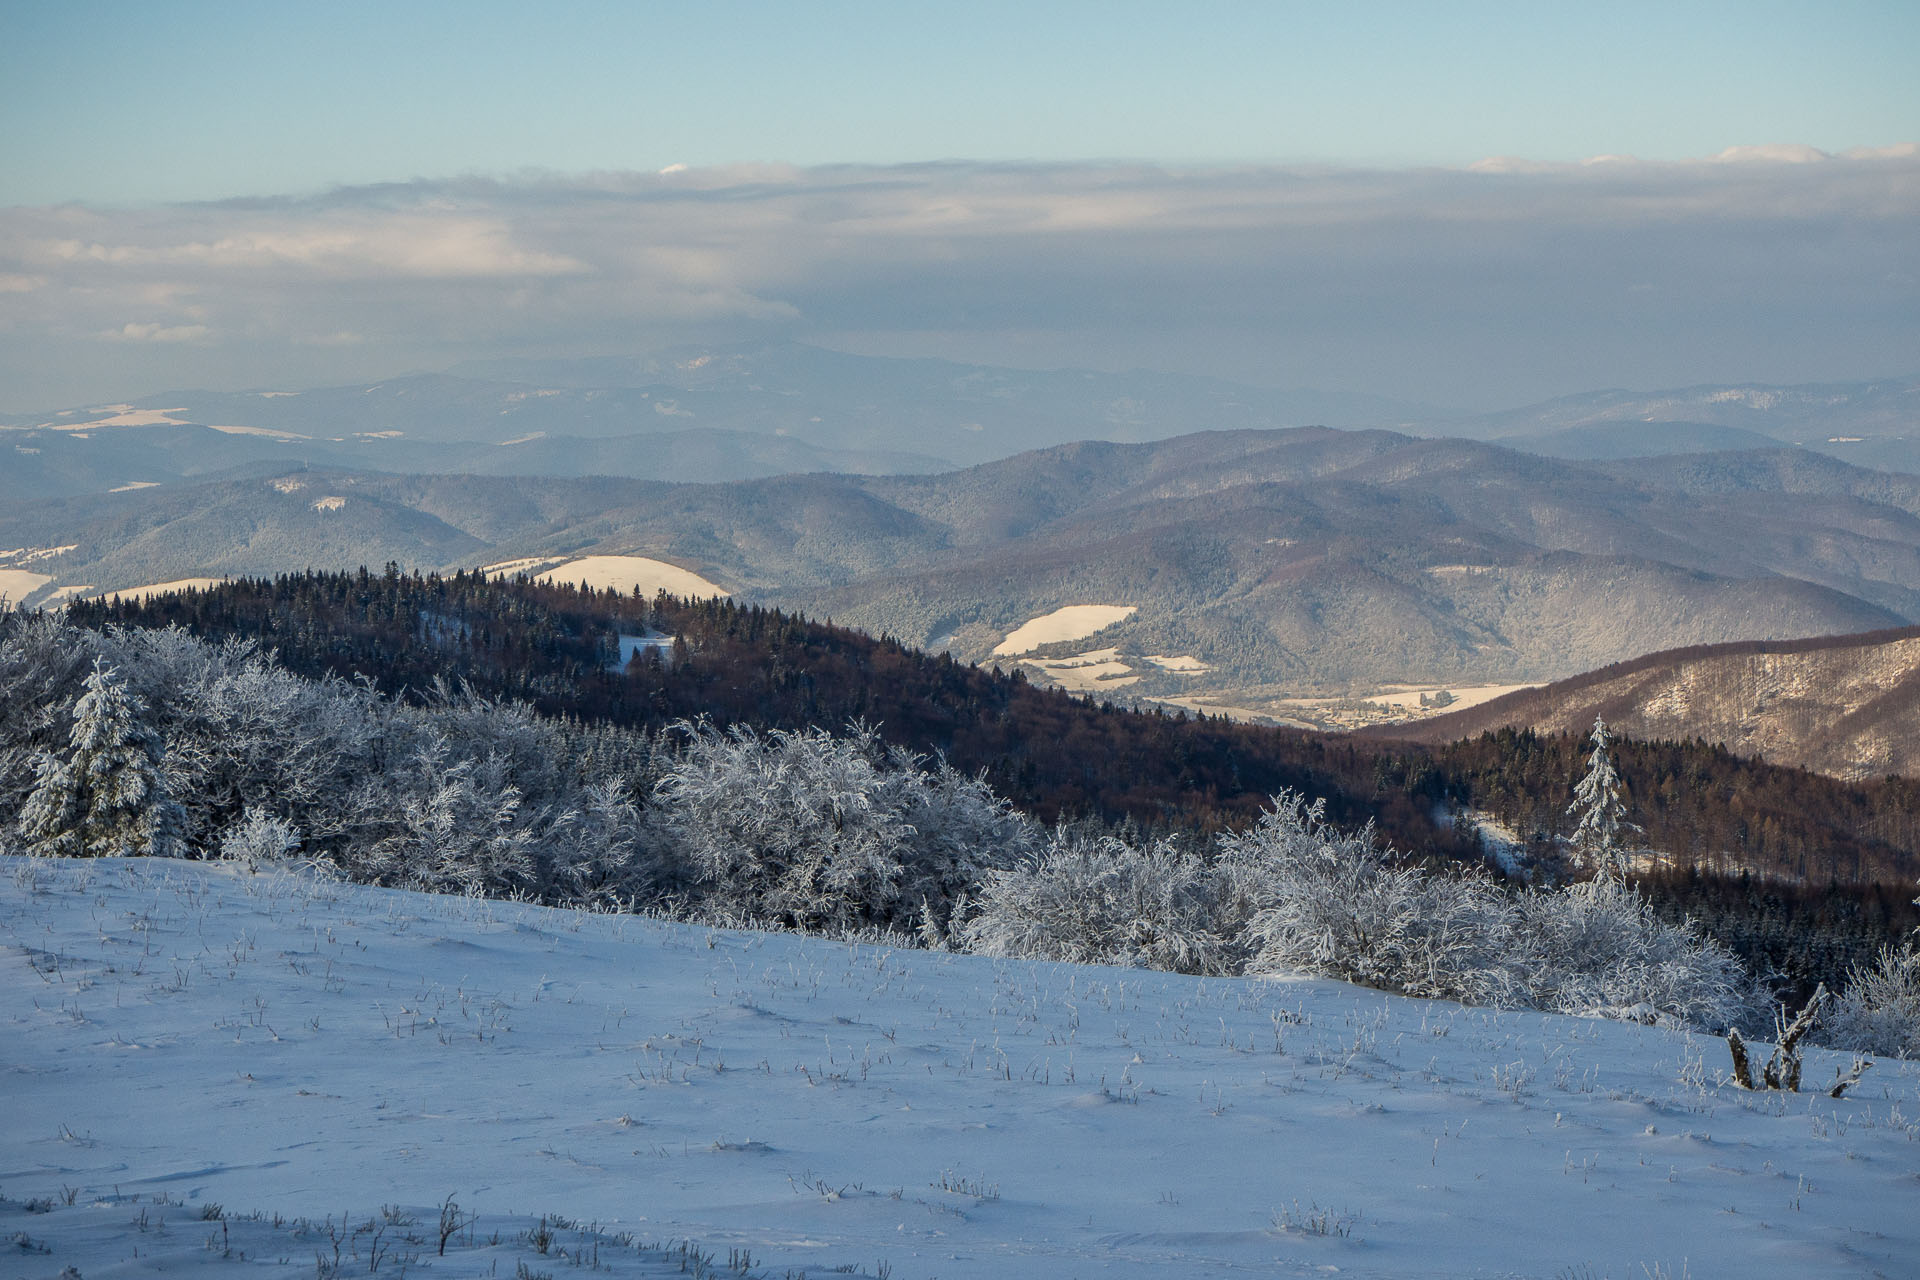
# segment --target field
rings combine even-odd
[[[1627,1023],[1466,1009],[1321,981],[1195,979],[1143,971],[1006,961],[351,886],[299,871],[147,860],[47,861],[0,859],[0,1060],[8,1120],[0,1129],[0,1220],[11,1276],[346,1275],[732,1274],[923,1277],[1248,1275],[1676,1277],[1910,1276],[1920,1270],[1920,1064],[1880,1060],[1850,1096],[1750,1094],[1726,1085],[1720,1041]],[[1851,1059],[1813,1052],[1806,1077],[1821,1086]]]

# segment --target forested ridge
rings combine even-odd
[[[203,638],[255,638],[296,673],[369,677],[384,693],[425,692],[437,681],[466,682],[484,696],[524,700],[543,713],[649,729],[688,719],[793,730],[867,722],[887,741],[916,752],[940,754],[965,773],[983,770],[994,789],[1042,821],[1089,816],[1208,831],[1250,822],[1271,795],[1285,788],[1327,798],[1330,818],[1347,826],[1371,821],[1401,849],[1472,857],[1475,845],[1434,819],[1437,775],[1396,766],[1393,754],[1338,737],[1155,711],[1135,712],[1030,685],[1023,676],[924,655],[893,641],[771,610],[714,599],[689,602],[488,578],[476,573],[419,576],[357,572],[245,581],[137,602],[80,602],[68,614],[79,625],[181,626]],[[617,670],[620,634],[673,636],[672,645]]]
[[[203,638],[252,637],[298,674],[364,677],[386,693],[424,699],[439,683],[466,684],[482,696],[524,701],[545,715],[651,730],[692,718],[764,731],[870,724],[885,743],[942,757],[1040,821],[1083,820],[1148,832],[1212,833],[1249,825],[1272,795],[1288,790],[1326,800],[1328,819],[1345,828],[1372,822],[1381,841],[1418,856],[1476,862],[1480,845],[1456,814],[1470,809],[1495,815],[1545,853],[1566,826],[1565,810],[1584,749],[1575,737],[1506,731],[1433,748],[1104,705],[832,625],[726,600],[684,601],[489,578],[477,573],[417,576],[389,570],[292,575],[137,601],[77,602],[68,617],[81,625],[181,626]],[[1835,973],[1914,924],[1913,883],[1920,878],[1920,786],[1904,778],[1855,784],[1739,758],[1704,743],[1618,741],[1614,747],[1638,841],[1671,857],[1670,868],[1641,876],[1666,915],[1694,914],[1754,963],[1796,977]],[[632,663],[619,664],[621,635],[657,637]]]

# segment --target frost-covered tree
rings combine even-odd
[[[887,749],[872,730],[858,724],[842,737],[820,730],[759,732],[741,725],[724,731],[704,723],[677,726],[683,745],[678,757],[666,766],[651,799],[656,828],[675,858],[681,891],[697,909],[721,916],[833,931],[872,926],[913,928],[924,904],[938,917],[951,914],[949,904],[987,867],[1007,865],[1028,840],[1027,827],[982,785],[950,770],[928,775],[911,754]]]
[[[150,719],[166,742],[164,782],[183,810],[182,841],[189,850],[213,857],[229,829],[252,808],[287,816],[300,825],[312,850],[325,849],[355,820],[347,805],[359,779],[375,771],[374,741],[391,715],[370,688],[330,676],[310,681],[283,669],[247,639],[210,644],[176,628],[111,632],[108,642],[123,671],[152,708]]]
[[[981,777],[964,774],[941,758],[930,771],[919,769],[919,760],[897,751],[890,756],[895,769],[915,771],[919,783],[911,789],[907,819],[913,830],[898,887],[902,904],[915,912],[916,926],[928,943],[943,944],[961,925],[973,895],[984,878],[1030,854],[1040,841],[1035,825],[994,792]]]
[[[1662,921],[1639,890],[1606,874],[1562,889],[1529,891],[1520,896],[1503,958],[1522,994],[1517,1001],[1556,1012],[1605,1016],[1646,1023],[1701,1026],[1717,1030],[1752,1019],[1767,1002],[1735,955],[1691,924]]]
[[[47,751],[38,758],[36,784],[22,809],[18,826],[30,852],[60,856],[168,856],[174,853],[179,814],[162,781],[160,740],[145,719],[146,706],[109,665],[96,661],[74,710],[68,750],[64,758]]]
[[[1249,831],[1221,836],[1220,849],[1248,918],[1249,972],[1312,972],[1418,995],[1492,1004],[1514,1003],[1515,984],[1501,957],[1507,939],[1509,904],[1483,875],[1434,875],[1418,865],[1402,862],[1377,845],[1370,830],[1342,833],[1325,820],[1323,803],[1284,793]]]
[[[1603,719],[1597,716],[1591,734],[1592,748],[1586,773],[1574,787],[1574,798],[1566,813],[1577,820],[1571,839],[1578,864],[1600,878],[1623,877],[1627,865],[1620,847],[1621,833],[1626,828],[1623,784],[1610,758],[1611,735]]]
[[[1238,961],[1233,939],[1220,928],[1216,910],[1217,894],[1206,860],[1162,842],[1140,850],[1113,836],[1095,840],[1077,839],[1063,831],[1027,865],[988,872],[976,908],[961,933],[967,948],[979,954],[1146,967],[1187,973],[1214,974],[1232,971]]]
[[[689,725],[685,750],[656,788],[656,806],[695,897],[705,909],[732,917],[822,929],[842,929],[893,919],[900,906],[901,855],[912,832],[906,781],[886,774],[873,762],[871,737],[836,738],[817,728],[802,732],[774,731],[764,736],[745,726],[723,732],[706,725]]]
[[[443,735],[430,733],[386,776],[363,793],[360,804],[378,824],[343,851],[345,870],[361,879],[439,892],[502,896],[532,890],[536,853],[543,832],[540,812],[527,809],[502,757],[458,758]]]
[[[300,850],[302,839],[298,829],[285,820],[258,808],[248,808],[241,819],[223,833],[220,844],[220,856],[226,860],[239,862],[251,869],[257,869],[262,863],[280,862]]]
[[[1920,1059],[1920,931],[1913,932],[1897,947],[1883,947],[1872,963],[1851,965],[1843,994],[1826,1010],[1820,1040],[1835,1047],[1888,1056]]]
[[[565,903],[602,909],[631,910],[637,902],[658,894],[659,868],[644,837],[645,818],[625,779],[614,777],[587,784],[570,807],[558,817],[541,850],[548,864],[544,876],[549,892]]]
[[[42,753],[62,751],[68,743],[72,710],[93,661],[100,651],[98,634],[70,626],[56,615],[0,609],[0,813],[18,814],[39,781]]]

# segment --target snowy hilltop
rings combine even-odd
[[[0,859],[0,1007],[8,1122],[0,1128],[0,1214],[13,1276],[559,1275],[594,1266],[616,1275],[851,1273],[875,1277],[1362,1275],[1367,1276],[1902,1276],[1920,1271],[1920,1064],[1884,1059],[1841,1100],[1820,1088],[1852,1058],[1809,1052],[1806,1093],[1750,1092],[1730,1086],[1725,1042],[1674,1028],[1410,999],[1327,980],[1207,977],[862,945],[342,883],[308,871],[172,859]]]

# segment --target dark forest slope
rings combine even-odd
[[[1579,733],[1599,717],[1634,738],[1703,739],[1739,754],[1853,779],[1920,774],[1920,627],[1848,636],[1710,646],[1657,653],[1421,722],[1366,731],[1369,736],[1437,744],[1499,729],[1529,728],[1546,733]]]
[[[203,636],[257,636],[297,672],[364,675],[389,691],[429,689],[436,680],[469,681],[478,692],[526,700],[548,714],[652,728],[689,716],[766,727],[838,726],[862,718],[908,749],[942,753],[1039,818],[1141,823],[1170,831],[1242,826],[1281,788],[1326,798],[1330,816],[1345,826],[1373,822],[1381,837],[1414,854],[1475,860],[1478,843],[1451,815],[1468,808],[1495,814],[1549,850],[1584,758],[1578,737],[1507,731],[1439,747],[1278,729],[1101,706],[1009,676],[780,612],[721,601],[679,602],[457,575],[419,578],[392,570],[246,581],[139,603],[82,603],[71,614],[81,624],[182,625]],[[1830,974],[1913,923],[1912,886],[1920,871],[1920,785],[1896,779],[1857,784],[1741,758],[1701,742],[1624,742],[1616,752],[1633,819],[1672,865],[1646,882],[1666,911],[1696,913],[1755,961],[1797,974]],[[621,669],[620,635],[673,637]]]

